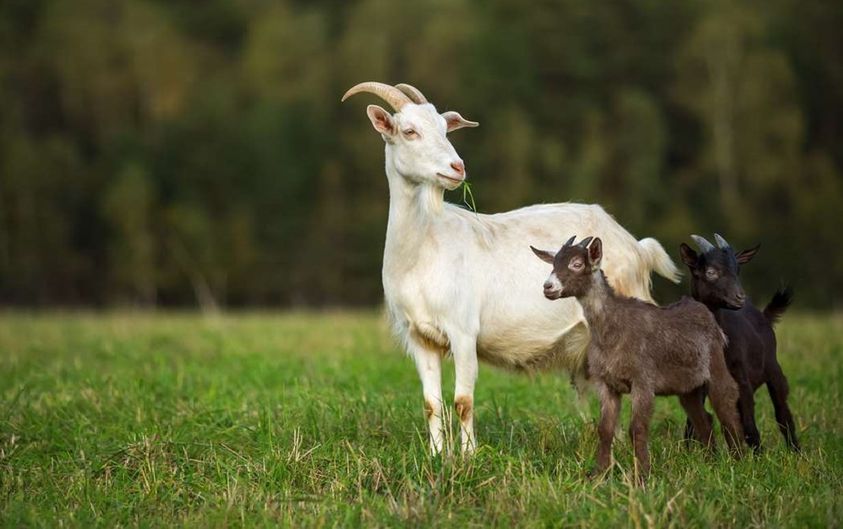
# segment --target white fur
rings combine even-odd
[[[547,298],[547,294],[551,294],[558,297],[563,292],[563,286],[559,280],[555,273],[551,272],[544,284],[544,289]]]
[[[582,310],[573,298],[553,302],[545,299],[542,287],[550,266],[536,258],[529,245],[555,251],[568,237],[598,236],[604,241],[603,268],[610,282],[621,293],[649,300],[651,270],[677,281],[678,271],[659,243],[651,239],[637,241],[599,206],[568,203],[537,205],[494,215],[477,214],[444,202],[443,191],[460,185],[443,176],[462,179],[450,165],[461,160],[446,136],[447,123],[431,104],[407,104],[401,111],[383,121],[382,108],[371,105],[367,112],[386,142],[385,152],[390,201],[382,274],[387,310],[397,336],[415,359],[428,408],[431,448],[435,453],[443,450],[442,399],[440,375],[441,356],[450,351],[455,359],[456,377],[455,398],[466,397],[472,404],[479,358],[492,364],[522,370],[563,368],[576,373],[582,369],[589,334]],[[462,449],[468,452],[476,446],[471,414],[461,425]],[[403,131],[415,129],[420,136],[408,139]]]

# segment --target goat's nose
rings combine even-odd
[[[739,302],[743,303],[746,299],[746,295],[744,291],[740,291],[736,294],[736,298]]]
[[[452,162],[450,165],[455,172],[460,175],[464,175],[465,171],[465,166],[463,160],[458,160],[460,161]]]
[[[543,287],[546,291],[547,290],[551,289],[553,285],[552,284],[550,281],[546,281],[545,283],[544,281]]]

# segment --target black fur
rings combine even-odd
[[[779,289],[765,308],[764,307],[763,313],[771,325],[775,325],[780,319],[792,302],[793,293],[791,287],[785,287]]]
[[[789,389],[787,380],[776,358],[777,344],[773,326],[781,317],[791,303],[793,293],[788,287],[778,290],[763,311],[758,310],[746,296],[739,280],[740,265],[749,262],[759,247],[737,253],[727,243],[714,247],[707,247],[707,251],[698,254],[685,244],[681,245],[681,257],[691,272],[691,289],[693,297],[707,306],[728,338],[725,354],[729,370],[739,387],[740,395],[738,404],[746,442],[756,450],[761,450],[761,442],[754,415],[754,393],[761,385],[766,384],[775,409],[776,420],[789,447],[796,452],[800,450],[795,423],[787,402]],[[689,420],[686,427],[686,439],[692,439],[694,427]],[[725,241],[718,236],[718,242]]]

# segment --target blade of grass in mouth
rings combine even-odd
[[[477,214],[477,211],[475,202],[471,188],[471,186],[467,180],[462,181],[463,195],[463,202],[466,206],[468,208],[476,214]]]

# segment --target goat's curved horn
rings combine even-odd
[[[576,235],[572,236],[563,244],[563,247],[568,247],[572,245],[575,240],[576,236]]]
[[[394,86],[408,96],[414,103],[419,104],[424,104],[428,103],[428,101],[421,91],[409,84],[402,83]]]
[[[585,238],[577,245],[583,248],[586,248],[591,242],[594,236],[590,236]]]
[[[706,253],[710,251],[715,249],[714,245],[713,245],[703,237],[693,234],[692,233],[691,237],[698,247],[701,252]]]
[[[342,102],[351,96],[363,92],[372,93],[387,102],[396,112],[401,110],[402,107],[409,103],[412,103],[411,99],[403,92],[397,88],[380,82],[364,82],[356,85],[348,90],[342,97]]]
[[[714,235],[715,241],[717,244],[719,248],[724,249],[731,247],[731,245],[720,235],[716,233]]]

